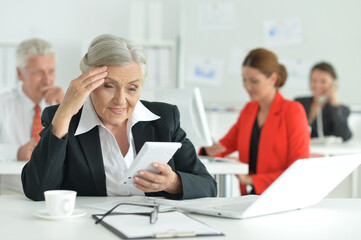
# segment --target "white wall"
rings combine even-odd
[[[275,52],[280,58],[299,59],[312,63],[322,60],[330,61],[335,67],[338,73],[340,82],[340,100],[348,104],[361,104],[361,99],[358,94],[361,87],[361,72],[359,68],[361,64],[361,1],[357,0],[241,0],[216,1],[194,0],[182,0],[182,31],[184,46],[184,70],[188,68],[189,56],[199,56],[223,60],[224,66],[221,84],[214,86],[201,83],[189,82],[185,73],[183,78],[185,87],[200,87],[206,103],[221,103],[228,105],[237,102],[243,102],[248,101],[248,95],[243,89],[241,75],[229,72],[230,57],[235,48],[250,49],[258,47],[266,47]],[[299,19],[301,23],[302,35],[302,43],[288,46],[267,46],[263,35],[264,31],[263,25],[266,20],[285,20],[293,18]],[[199,26],[200,6],[212,3],[232,3],[236,13],[233,28],[227,29],[207,30]],[[308,78],[308,69],[305,73],[305,88],[294,88],[288,81],[282,89],[283,94],[289,98],[310,93],[307,86]],[[239,56],[239,66],[243,59]]]
[[[358,91],[361,87],[361,72],[357,70],[361,63],[361,0],[303,0],[261,0],[257,1],[247,0],[231,0],[225,1],[207,0],[78,0],[74,1],[68,0],[59,1],[43,0],[0,0],[0,41],[19,42],[30,37],[38,37],[46,39],[52,42],[58,50],[57,79],[59,85],[66,89],[70,80],[74,79],[80,72],[78,66],[85,43],[102,33],[111,33],[130,38],[130,7],[132,2],[141,2],[145,4],[156,1],[161,2],[163,8],[162,17],[163,21],[162,26],[163,39],[175,41],[179,35],[183,44],[181,63],[184,68],[180,69],[181,81],[185,81],[187,57],[193,54],[197,54],[213,57],[220,57],[228,63],[230,52],[234,47],[251,48],[264,45],[262,34],[262,25],[264,20],[298,18],[302,20],[303,43],[295,46],[271,48],[281,57],[290,58],[300,58],[312,61],[327,60],[334,64],[339,75],[340,81],[340,98],[342,102],[349,104],[361,104]],[[222,85],[213,87],[202,84],[185,83],[185,87],[199,86],[206,104],[220,103],[224,105],[229,105],[248,101],[248,96],[243,89],[240,75],[229,74],[226,70]],[[203,31],[198,28],[198,8],[201,3],[229,2],[234,4],[236,13],[235,28],[229,31]],[[288,98],[309,93],[308,89],[296,89],[291,87],[286,84],[282,91]],[[173,70],[176,71],[177,62],[172,62]],[[139,42],[144,39],[135,39]]]
[[[110,33],[129,38],[130,19],[129,12],[131,1],[127,0],[64,0],[60,1],[44,0],[0,0],[0,42],[14,42],[18,43],[25,39],[35,37],[42,38],[49,41],[54,44],[57,50],[57,84],[65,90],[71,80],[75,78],[80,74],[79,65],[85,43],[89,43],[92,39],[98,35],[106,33]],[[157,0],[163,2],[163,39],[170,40],[176,40],[179,30],[179,25],[178,0]],[[133,1],[139,1],[148,4],[149,0],[131,0]],[[142,41],[145,39],[133,39],[137,41]]]

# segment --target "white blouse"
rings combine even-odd
[[[134,141],[131,129],[138,121],[151,121],[161,118],[154,114],[149,110],[139,101],[138,101],[132,114],[127,121],[127,135],[129,143],[129,149],[124,158],[113,134],[106,128],[99,118],[92,104],[90,97],[89,96],[84,105],[81,115],[79,124],[75,133],[75,136],[85,133],[89,131],[96,126],[98,126],[103,159],[106,178],[106,187],[108,196],[125,195],[144,195],[144,193],[132,185],[125,185],[120,182],[121,179],[134,160],[136,155]]]

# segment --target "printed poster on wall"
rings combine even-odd
[[[271,20],[265,21],[263,29],[265,45],[268,46],[282,46],[297,45],[302,43],[302,27],[301,20],[297,18],[292,19],[278,20]]]
[[[196,56],[192,56],[188,58],[187,75],[187,80],[190,82],[199,83],[216,86],[221,85],[222,83],[224,65],[224,61],[220,59],[214,58]]]
[[[281,57],[280,62],[285,65],[288,75],[286,85],[287,87],[297,89],[304,90],[309,88],[309,77],[310,71],[313,65],[314,64],[310,61],[301,59],[292,59],[282,58]]]
[[[209,3],[199,4],[198,9],[198,25],[200,30],[230,30],[234,28],[235,22],[235,7],[234,3],[226,2],[224,3]]]

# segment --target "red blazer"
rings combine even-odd
[[[284,99],[281,94],[277,92],[261,131],[259,143],[257,163],[257,173],[252,175],[255,191],[257,194],[261,194],[278,176],[296,160],[309,157],[310,135],[306,114],[302,105],[298,102]],[[228,150],[220,155],[225,156],[235,151],[238,151],[240,161],[249,164],[251,133],[259,109],[259,105],[257,101],[251,101],[243,109],[236,124],[230,130],[226,136],[219,141]],[[245,188],[241,187],[243,195]]]

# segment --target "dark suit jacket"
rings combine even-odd
[[[322,111],[323,127],[323,131],[325,136],[331,136],[331,135],[335,136],[342,137],[343,141],[350,139],[352,135],[350,130],[348,126],[347,119],[350,113],[350,111],[347,106],[341,105],[337,107],[334,107],[327,103]],[[295,100],[300,102],[305,109],[305,110],[309,119],[310,108],[314,97],[304,97],[302,98],[296,98]],[[311,132],[311,137],[318,137],[317,130],[317,123],[316,119],[310,124],[312,129]]]
[[[25,166],[22,171],[22,180],[24,192],[27,197],[34,200],[44,200],[43,192],[47,190],[56,189],[65,189],[77,191],[78,196],[106,196],[106,180],[100,142],[98,127],[94,127],[91,131],[75,136],[74,135],[80,119],[82,109],[72,118],[68,133],[62,140],[53,135],[51,123],[58,106],[53,106],[45,109],[42,116],[43,131],[40,133],[41,139],[32,154],[31,159]],[[132,127],[132,132],[135,144],[137,154],[146,141],[177,142],[181,142],[182,146],[168,163],[171,167],[179,176],[181,180],[183,189],[183,195],[172,195],[165,192],[150,193],[145,195],[158,196],[162,196],[175,199],[187,199],[192,198],[216,196],[217,193],[215,180],[210,176],[205,167],[198,158],[193,145],[186,137],[186,133],[180,128],[179,114],[178,107],[163,103],[154,103],[142,101],[143,105],[161,118],[153,121],[145,122],[139,122]]]

